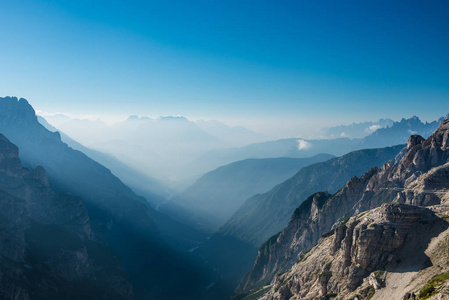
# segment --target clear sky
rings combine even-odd
[[[198,1],[87,1],[1,0],[0,5],[0,94],[27,98],[36,109],[48,112],[122,116],[133,114],[150,116],[167,115],[182,115],[192,118],[219,119],[248,126],[276,127],[337,124],[388,117],[395,119],[417,115],[428,121],[449,112],[449,1],[381,1],[375,0],[338,1],[216,1],[212,0]]]

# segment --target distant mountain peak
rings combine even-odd
[[[439,118],[438,121],[439,122],[441,123],[448,119],[449,119],[449,113],[447,113],[447,114]]]
[[[183,116],[179,115],[177,116],[163,116],[159,117],[159,120],[164,121],[168,121],[172,120],[179,121],[187,121],[187,119]]]
[[[150,120],[150,118],[146,117],[140,117],[136,115],[130,115],[127,120],[127,121],[142,120]]]
[[[18,99],[17,97],[5,97],[0,99],[0,122],[13,122],[19,124],[28,124],[33,122],[37,122],[36,114],[34,110],[27,100],[23,98]]]
[[[18,99],[17,97],[7,97],[1,98],[0,96],[0,130],[2,134],[5,134],[10,141],[16,144],[18,143],[18,136],[21,136],[23,132],[27,131],[29,135],[31,129],[37,135],[41,135],[47,139],[50,139],[60,141],[61,137],[59,132],[50,132],[46,130],[44,126],[39,123],[38,118],[33,108],[26,99],[22,98]],[[23,155],[23,148],[21,152]],[[25,139],[24,137],[20,137]]]
[[[416,116],[412,116],[412,117],[408,119],[402,118],[400,122],[401,123],[408,123],[412,122],[415,123],[419,123],[421,122],[420,118]]]

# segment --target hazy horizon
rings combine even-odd
[[[195,123],[203,121],[207,122],[211,121],[212,122],[217,121],[229,127],[242,127],[259,134],[263,135],[262,140],[267,140],[290,138],[323,139],[328,137],[318,135],[318,131],[340,126],[347,126],[355,124],[360,124],[366,122],[376,122],[382,119],[389,119],[395,122],[399,122],[402,119],[409,119],[416,116],[423,122],[431,122],[435,121],[449,113],[449,112],[442,112],[433,119],[424,119],[418,114],[407,116],[401,116],[400,118],[394,119],[386,117],[382,117],[378,119],[370,119],[349,121],[345,123],[340,123],[336,120],[330,120],[333,122],[325,123],[320,127],[310,126],[301,128],[296,124],[290,124],[283,127],[284,131],[274,132],[267,132],[263,125],[247,123],[244,125],[235,120],[232,122],[225,120],[214,118],[190,118],[184,115],[145,115],[141,114],[119,115],[98,115],[74,114],[66,112],[57,112],[53,113],[36,110],[36,115],[43,117],[52,117],[62,115],[72,119],[95,121],[99,121],[104,123],[108,126],[112,126],[125,121],[132,116],[136,116],[140,118],[148,118],[152,120],[155,120],[166,117],[182,117],[187,119],[187,120]],[[52,125],[57,127],[58,123],[50,122]],[[269,124],[265,124],[265,126],[269,126]]]
[[[350,124],[324,128],[309,128],[285,127],[282,133],[265,131],[260,127],[230,126],[218,120],[193,120],[183,116],[167,116],[151,117],[135,114],[111,123],[104,122],[97,116],[92,115],[88,116],[43,113],[41,110],[36,112],[50,124],[76,141],[89,148],[113,155],[133,168],[161,181],[175,189],[182,190],[202,175],[223,165],[248,158],[293,157],[311,157],[318,154],[326,153],[338,156],[354,150],[372,147],[390,146],[405,142],[410,134],[429,134],[424,128],[435,127],[440,119],[421,122],[408,118],[403,118],[399,120],[383,119]],[[383,132],[378,136],[369,136],[381,128],[392,127],[387,138]],[[402,123],[403,119],[411,120]]]

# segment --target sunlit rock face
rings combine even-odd
[[[442,244],[435,243],[430,247],[431,240],[440,238],[447,239],[449,224],[442,217],[441,213],[434,213],[433,208],[429,208],[393,203],[384,203],[380,207],[352,217],[347,222],[336,227],[333,233],[323,238],[288,271],[274,279],[268,292],[262,299],[269,300],[292,299],[325,299],[331,295],[335,299],[402,299],[402,296],[415,290],[414,285],[409,285],[411,278],[415,278],[417,284],[421,276],[427,280],[433,275],[418,273],[424,269],[445,273],[445,269],[431,263],[441,262],[438,253],[442,251],[448,253]],[[398,275],[406,278],[405,282],[397,282]],[[449,206],[444,206],[444,213],[449,212]]]

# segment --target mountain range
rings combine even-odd
[[[320,298],[349,299],[356,297],[360,299],[427,299],[440,292],[440,298],[446,294],[443,283],[449,279],[447,261],[449,255],[447,243],[449,225],[447,221],[448,209],[449,167],[449,119],[441,124],[438,130],[427,139],[415,134],[409,138],[407,146],[397,157],[380,168],[375,167],[359,178],[354,176],[336,193],[332,195],[326,192],[317,193],[301,204],[292,215],[289,223],[283,231],[269,239],[259,250],[255,265],[242,281],[236,291],[240,298],[250,294],[259,299],[289,299],[293,298],[310,299]]]
[[[395,122],[385,119],[374,122],[367,122],[328,129],[332,131],[360,131],[362,127],[365,134],[341,134],[337,136],[333,133],[323,133],[320,139],[305,139],[299,137],[270,141],[265,137],[241,127],[232,127],[216,121],[191,121],[181,116],[170,116],[155,118],[134,116],[110,126],[101,121],[71,118],[63,115],[46,115],[47,121],[59,130],[78,142],[89,148],[113,155],[129,167],[179,192],[191,185],[201,176],[221,166],[244,159],[289,157],[296,158],[304,158],[323,153],[339,156],[355,150],[384,147],[407,142],[408,135],[416,133],[426,137],[436,130],[441,120],[437,120],[430,123],[422,122],[416,117]]]
[[[449,279],[448,253],[449,121],[422,122],[416,117],[399,121],[383,120],[333,128],[328,134],[339,134],[341,138],[316,140],[297,138],[249,144],[264,138],[241,127],[231,127],[215,121],[190,121],[183,117],[163,117],[156,119],[133,116],[113,126],[97,121],[75,120],[62,115],[54,118],[55,125],[75,128],[68,135],[38,116],[25,99],[7,97],[0,100],[0,297],[19,299],[228,299],[233,292],[233,299],[385,299],[389,297],[408,299],[444,297]],[[172,180],[183,182],[178,188],[199,177],[192,185],[170,200],[175,190],[165,185]],[[78,141],[90,129],[89,148]],[[349,132],[360,137],[349,139]]]
[[[200,263],[186,251],[200,240],[205,239],[203,235],[188,227],[170,219],[154,210],[143,197],[138,196],[107,169],[84,154],[69,147],[61,141],[59,132],[50,132],[39,123],[33,109],[25,99],[8,97],[0,99],[0,132],[20,148],[19,156],[25,167],[33,169],[41,165],[47,172],[50,186],[57,192],[64,192],[81,198],[88,214],[92,230],[99,242],[106,244],[119,259],[125,273],[132,283],[136,296],[140,298],[162,296],[166,299],[177,299],[181,292],[185,298],[197,298],[199,293],[208,283]],[[170,294],[168,286],[174,284],[181,287]],[[148,287],[148,281],[155,283]],[[165,279],[170,276],[170,282]]]
[[[307,199],[309,195],[318,191],[325,190],[336,192],[347,180],[356,175],[360,176],[374,166],[381,166],[394,158],[405,147],[403,145],[378,149],[369,149],[356,151],[327,161],[314,164],[303,168],[290,178],[266,193],[255,195],[246,200],[242,205],[220,229],[205,242],[199,245],[195,252],[209,262],[214,265],[217,270],[219,279],[224,285],[223,289],[229,293],[230,288],[234,289],[244,275],[253,265],[257,254],[257,250],[268,238],[282,230],[288,223],[291,215],[301,202]]]
[[[381,128],[387,128],[393,125],[394,121],[390,119],[380,119],[377,121],[371,121],[356,123],[352,123],[348,125],[341,125],[333,127],[328,128],[324,128],[319,131],[319,135],[326,139],[344,137],[351,138],[362,138],[369,135],[377,130]]]
[[[209,170],[225,164],[250,158],[261,158],[290,157],[299,158],[310,157],[317,154],[324,153],[339,156],[346,154],[352,151],[370,148],[381,148],[406,143],[408,138],[412,134],[418,134],[424,137],[430,136],[438,127],[441,122],[447,118],[443,117],[430,123],[421,121],[418,117],[415,116],[409,119],[403,119],[398,122],[381,122],[387,127],[378,129],[363,138],[356,138],[340,137],[329,139],[313,139],[293,138],[283,139],[252,144],[242,147],[212,150],[194,160],[191,165],[202,170]]]
[[[232,127],[218,121],[207,121],[201,120],[194,122],[180,116],[166,116],[157,118],[141,117],[134,115],[123,121],[110,125],[98,120],[94,120],[71,118],[62,114],[44,116],[49,123],[68,136],[89,148],[113,155],[130,167],[148,176],[161,180],[167,185],[177,188],[186,186],[182,181],[187,180],[186,184],[190,183],[205,172],[189,165],[190,161],[205,152],[217,148],[240,146],[263,140],[263,137],[243,127],[236,126]]]
[[[375,149],[358,150],[334,159],[303,168],[291,178],[275,187],[271,191],[251,197],[243,203],[239,209],[234,213],[218,232],[204,243],[199,245],[195,252],[214,264],[224,285],[224,290],[236,283],[251,265],[256,255],[256,249],[261,245],[271,236],[280,231],[287,225],[291,215],[297,206],[310,195],[321,190],[326,190],[333,193],[340,189],[352,176],[360,176],[374,166],[379,167],[391,160],[403,149],[405,145]],[[387,141],[406,141],[405,136],[409,136],[411,128],[415,128],[427,136],[438,127],[440,120],[430,123],[423,123],[416,118],[396,122],[384,130],[377,140],[380,145],[386,145],[381,140],[386,136],[391,136]],[[241,149],[252,149],[248,152],[261,151],[266,154],[272,151],[284,151],[288,149],[289,155],[297,155],[291,153],[298,153],[300,142],[304,142],[302,150],[314,144],[307,145],[308,141],[293,139],[251,145]],[[322,140],[316,145],[335,152],[335,143],[344,145],[345,141],[349,141],[349,147],[366,144],[372,145],[376,138],[373,134],[363,139],[357,139]],[[344,147],[348,147],[347,143]]]
[[[392,159],[403,149],[404,145],[384,148],[360,150],[335,158],[303,168],[293,176],[266,193],[253,196],[245,201],[245,202],[220,230],[224,235],[231,235],[259,246],[271,236],[280,231],[286,226],[293,211],[310,195],[318,191],[326,190],[333,194],[349,179],[354,176],[360,176],[374,166],[380,166]]]

